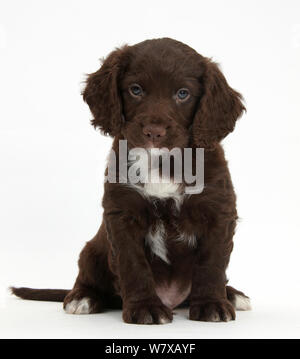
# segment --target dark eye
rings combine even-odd
[[[183,101],[188,99],[190,96],[189,90],[185,88],[182,88],[177,91],[176,97],[179,101]]]
[[[143,92],[143,91],[140,85],[136,84],[133,84],[129,86],[129,90],[130,94],[134,97],[138,97],[142,96]]]

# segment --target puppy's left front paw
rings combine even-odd
[[[192,302],[190,306],[190,311],[189,318],[190,320],[220,322],[224,321],[226,322],[231,320],[235,320],[235,313],[234,309],[232,305],[229,301],[224,299],[225,300],[206,301],[200,302],[196,304]]]
[[[172,311],[165,306],[161,304],[162,305],[132,305],[123,307],[123,318],[124,322],[128,323],[137,324],[163,324],[168,323],[172,321]]]

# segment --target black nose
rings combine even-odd
[[[160,125],[146,125],[143,129],[143,131],[144,135],[148,137],[150,140],[155,141],[153,140],[158,140],[166,135],[166,128]]]

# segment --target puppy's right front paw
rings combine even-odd
[[[172,311],[167,307],[162,304],[142,304],[144,305],[136,304],[132,304],[123,307],[123,318],[124,322],[134,324],[163,324],[170,323],[173,318]]]

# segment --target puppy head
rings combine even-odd
[[[164,147],[168,148],[194,146],[211,149],[234,129],[235,123],[244,110],[240,94],[230,88],[217,65],[183,43],[167,38],[148,40],[133,46],[125,46],[112,52],[106,59],[98,71],[88,76],[86,87],[82,96],[89,106],[93,116],[92,124],[107,134],[113,136],[120,135],[128,141],[129,147]]]

